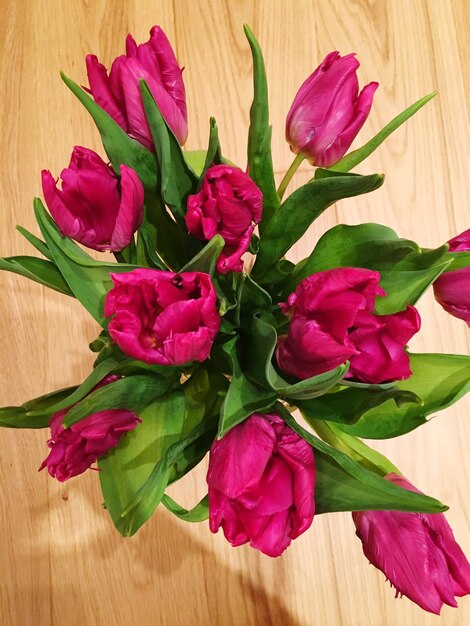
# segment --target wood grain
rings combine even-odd
[[[265,52],[270,89],[274,160],[279,180],[292,158],[283,137],[285,115],[299,85],[329,50],[356,51],[361,62],[360,81],[380,80],[374,108],[357,144],[369,137],[408,104],[436,88],[441,95],[359,168],[361,172],[385,171],[386,186],[369,196],[345,201],[318,220],[294,252],[295,259],[305,256],[325,229],[338,222],[380,221],[425,246],[435,246],[469,226],[470,175],[468,170],[470,74],[468,65],[470,12],[469,0],[172,0],[1,0],[0,83],[2,96],[0,170],[0,255],[28,253],[28,244],[13,230],[17,222],[36,232],[31,199],[40,192],[39,169],[48,168],[56,174],[66,163],[74,143],[99,149],[99,139],[90,119],[60,81],[59,69],[85,83],[84,55],[93,50],[107,65],[121,51],[127,31],[143,41],[154,22],[162,25],[172,40],[185,72],[190,117],[189,149],[206,146],[209,114],[217,118],[225,154],[244,166],[251,87],[251,59],[241,24],[250,23]],[[62,486],[36,470],[45,454],[45,432],[4,431],[0,431],[2,490],[0,512],[0,623],[5,626],[169,626],[211,624],[221,625],[338,626],[432,625],[439,622],[406,600],[397,600],[381,574],[365,561],[348,513],[317,517],[310,532],[298,539],[281,559],[272,560],[247,547],[232,549],[220,534],[212,537],[206,524],[187,526],[160,510],[134,539],[121,539],[102,508],[98,480],[93,471]],[[3,272],[0,278],[0,405],[16,404],[47,391],[82,381],[93,361],[86,345],[98,332],[95,324],[75,301]],[[460,544],[470,555],[469,506],[470,467],[467,452],[470,400],[464,400],[418,431],[400,439],[377,443],[418,487],[451,505],[448,515]],[[412,347],[416,349],[469,353],[470,345],[466,324],[447,316],[428,294],[420,305],[424,327]],[[204,493],[203,466],[177,488],[178,497],[189,505]],[[441,623],[450,626],[470,624],[470,599],[465,598],[457,611],[444,607]],[[297,179],[297,185],[310,175],[306,165]]]

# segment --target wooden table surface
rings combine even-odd
[[[470,70],[470,2],[466,0],[128,0],[0,0],[1,115],[0,124],[0,255],[27,254],[32,250],[13,228],[18,223],[36,232],[31,198],[40,193],[40,168],[57,173],[67,164],[74,143],[99,149],[99,138],[88,115],[60,81],[60,68],[83,84],[86,80],[84,56],[93,51],[106,64],[123,51],[125,34],[132,32],[142,42],[153,24],[161,24],[172,41],[185,72],[190,124],[189,149],[206,146],[209,115],[217,117],[224,154],[244,167],[251,88],[251,58],[241,25],[248,21],[259,39],[267,59],[276,175],[280,180],[292,158],[284,138],[284,119],[298,86],[330,50],[359,53],[361,82],[380,81],[372,113],[356,144],[367,139],[407,105],[436,88],[440,95],[360,167],[361,173],[386,172],[386,183],[379,191],[329,209],[295,250],[296,260],[306,255],[322,231],[339,222],[379,221],[426,246],[435,246],[469,227],[470,178],[468,169]],[[309,532],[296,541],[282,558],[272,560],[248,547],[232,548],[221,535],[211,536],[207,524],[185,525],[160,509],[134,539],[120,538],[103,508],[97,476],[93,471],[62,485],[36,470],[46,453],[47,431],[1,431],[0,582],[0,624],[7,626],[142,626],[249,625],[309,626],[462,625],[470,623],[470,598],[462,599],[458,610],[444,608],[440,622],[405,599],[397,601],[381,573],[366,563],[349,514],[318,516]],[[17,404],[50,390],[78,383],[88,374],[93,358],[86,345],[99,333],[96,325],[78,303],[14,275],[0,274],[0,405]],[[451,505],[448,517],[463,548],[470,554],[469,504],[470,468],[468,452],[470,402],[467,398],[409,436],[377,444],[418,487]],[[428,293],[419,304],[424,326],[412,349],[470,353],[469,331],[464,323],[446,315]],[[178,497],[189,506],[205,493],[203,466],[178,487]],[[311,175],[305,164],[296,184]]]

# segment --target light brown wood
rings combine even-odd
[[[368,138],[404,107],[435,88],[441,94],[359,168],[361,172],[386,171],[386,186],[369,196],[345,201],[322,216],[294,252],[296,260],[307,254],[322,231],[338,222],[379,221],[426,246],[436,246],[469,226],[470,177],[468,168],[470,75],[468,66],[470,10],[469,0],[159,0],[53,0],[0,0],[2,115],[0,121],[0,255],[30,253],[27,243],[13,230],[17,222],[36,232],[31,201],[40,191],[39,169],[46,167],[57,173],[67,162],[74,143],[99,149],[99,138],[88,115],[60,81],[59,68],[85,84],[84,55],[93,50],[107,65],[122,49],[127,31],[143,41],[154,22],[164,26],[184,66],[190,116],[190,149],[206,146],[209,114],[217,118],[225,154],[243,166],[251,91],[251,57],[241,24],[250,22],[264,50],[269,77],[274,159],[279,180],[292,158],[283,137],[285,116],[296,89],[329,50],[356,51],[361,62],[360,81],[378,80],[381,84],[371,115],[355,145]],[[212,537],[206,524],[187,526],[160,509],[134,539],[119,537],[102,507],[98,481],[93,471],[62,486],[37,469],[46,452],[46,431],[1,431],[0,578],[0,623],[5,626],[187,626],[206,625],[353,626],[430,625],[438,622],[405,599],[397,601],[382,575],[364,559],[348,513],[317,517],[311,530],[296,541],[283,557],[272,560],[247,547],[232,549],[220,534]],[[98,333],[97,327],[79,304],[14,275],[0,274],[0,405],[16,404],[53,389],[82,381],[93,361],[86,344]],[[449,519],[463,548],[470,554],[469,504],[470,469],[468,454],[470,400],[465,399],[408,437],[377,443],[418,487],[450,504]],[[446,315],[429,294],[419,303],[424,327],[411,346],[416,350],[470,352],[469,332],[465,324]],[[179,485],[178,497],[189,506],[205,493],[203,466]],[[457,610],[443,608],[442,625],[451,626],[470,624],[470,599],[465,598]],[[298,184],[310,176],[306,165],[296,180]]]

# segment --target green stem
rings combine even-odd
[[[356,437],[346,433],[332,423],[320,420],[310,419],[307,421],[317,433],[325,442],[346,454],[362,465],[375,472],[384,476],[390,473],[402,474],[393,463],[383,455],[368,446],[362,441]]]
[[[300,153],[296,155],[296,156],[281,182],[278,189],[278,195],[281,201],[284,194],[293,176],[303,161],[306,157]]]

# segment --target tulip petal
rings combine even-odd
[[[105,67],[100,63],[95,55],[87,55],[86,60],[87,72],[91,93],[96,103],[104,109],[116,122],[121,128],[127,132],[127,121],[118,101],[115,96],[111,88],[109,79]]]
[[[143,215],[144,193],[143,186],[136,172],[122,163],[120,168],[121,178],[121,199],[113,233],[111,239],[111,251],[118,251],[128,246],[134,234],[139,228],[142,222]]]

